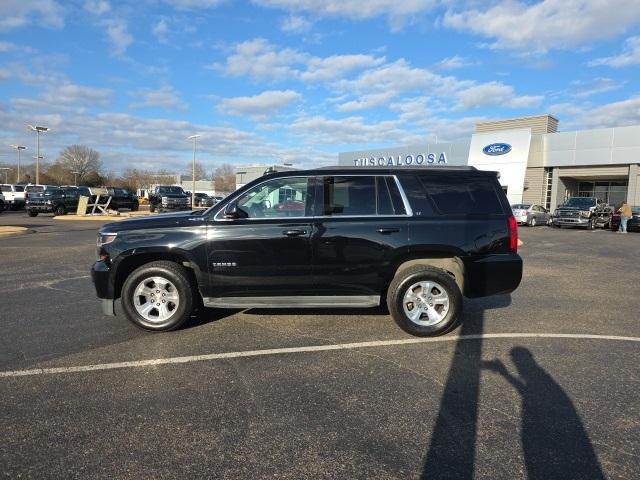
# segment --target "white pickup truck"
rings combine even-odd
[[[25,204],[25,188],[23,185],[7,184],[0,184],[0,191],[4,198],[5,208],[10,208],[14,210],[24,208]]]

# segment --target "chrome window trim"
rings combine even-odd
[[[393,178],[400,194],[405,210],[405,214],[397,214],[381,215],[377,214],[369,215],[342,215],[338,216],[324,215],[296,217],[276,217],[252,218],[240,219],[244,221],[284,220],[307,220],[311,221],[315,219],[358,218],[385,218],[389,217],[396,218],[404,218],[413,216],[413,211],[406,195],[396,175],[390,174],[368,174],[366,173],[325,175],[321,174],[315,175],[303,176],[279,177],[278,179],[268,178],[256,185],[257,187],[267,182],[284,178],[306,178],[307,180],[313,177],[386,177]],[[218,218],[224,214],[224,209],[218,212],[214,217],[214,222],[232,222],[238,219],[232,219]],[[230,201],[236,201],[235,197]]]
[[[403,189],[397,176],[398,175],[392,175],[395,180],[396,184],[401,196],[402,200],[404,204],[406,213],[405,216],[412,217],[413,215],[413,211],[410,204],[408,199]]]

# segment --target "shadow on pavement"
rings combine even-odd
[[[530,352],[522,347],[515,347],[510,354],[521,377],[512,376],[500,360],[482,361],[483,340],[459,340],[456,345],[428,450],[423,463],[422,479],[470,479],[474,477],[481,369],[488,369],[502,375],[522,396],[522,441],[528,479],[565,479],[604,478],[589,438],[571,401],[563,390],[537,363]],[[487,311],[508,306],[511,302],[511,296],[497,296],[466,303],[460,336],[483,334]]]
[[[514,347],[510,353],[520,377],[511,374],[500,360],[482,362],[482,367],[493,371],[504,377],[518,392],[522,398],[522,442],[528,479],[551,479],[555,478],[570,479],[601,479],[605,478],[591,443],[573,403],[564,391],[544,369],[538,364],[530,351],[523,347]]]

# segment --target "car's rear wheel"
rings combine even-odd
[[[66,214],[67,213],[66,209],[64,205],[60,204],[61,205],[56,206],[54,213],[55,216],[61,216]]]
[[[534,217],[532,217],[529,223],[530,228],[531,227],[535,227],[536,225],[536,218]]]
[[[32,210],[27,210],[28,216],[31,217],[37,217],[39,212]]]
[[[388,308],[394,320],[405,331],[416,336],[434,336],[444,334],[454,327],[462,309],[462,295],[458,286],[452,276],[443,270],[433,267],[417,265],[403,270],[397,273],[388,290],[387,299]]]
[[[131,206],[131,211],[138,211],[139,209],[139,203],[137,202],[133,202]]]
[[[194,302],[193,288],[186,269],[177,263],[168,261],[157,261],[141,266],[128,276],[122,288],[122,305],[127,318],[140,328],[155,331],[168,331],[178,328],[189,318],[192,313]]]
[[[153,213],[155,212],[156,208],[156,207],[152,202],[150,205],[150,212]]]

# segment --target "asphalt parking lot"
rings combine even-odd
[[[0,214],[0,225],[28,226],[34,233],[0,239],[0,372],[16,372],[21,376],[0,373],[0,471],[8,478],[411,478],[640,478],[640,234],[617,235],[608,231],[559,230],[546,227],[520,228],[525,272],[521,287],[511,295],[465,302],[464,325],[445,337],[424,341],[404,334],[383,311],[204,311],[180,331],[154,335],[136,329],[122,317],[102,317],[88,272],[95,255],[96,222],[59,222],[48,216],[29,218],[22,212]]]

